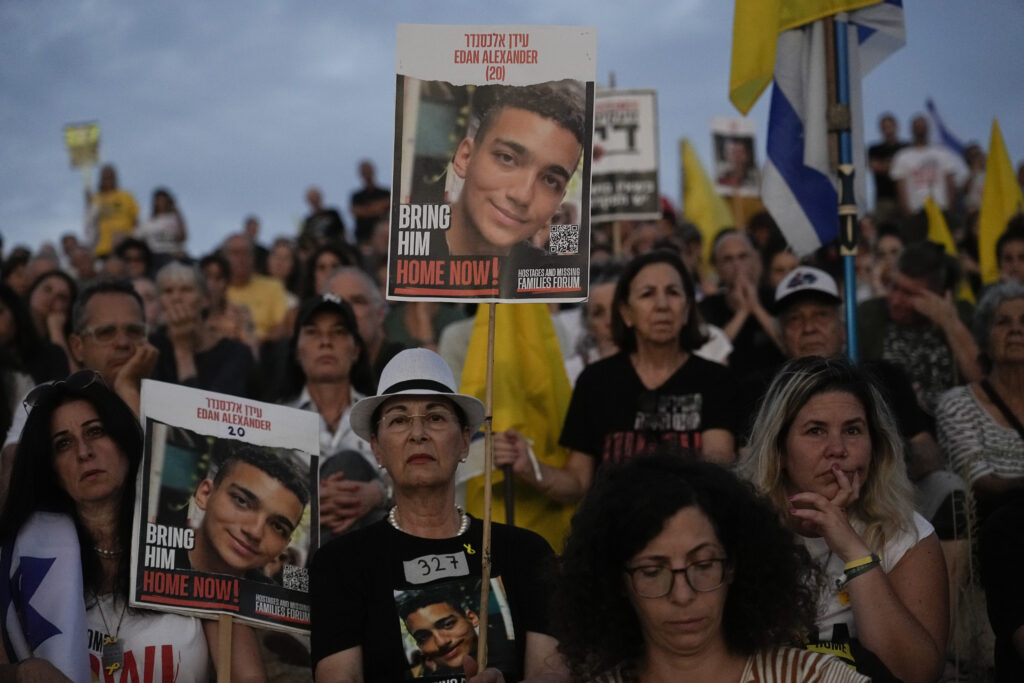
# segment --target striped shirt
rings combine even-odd
[[[1007,478],[1024,476],[1024,442],[1015,429],[1001,425],[988,413],[970,386],[959,386],[943,394],[937,407],[936,422],[939,443],[953,470],[965,478],[972,486],[981,476],[992,475]]]
[[[870,679],[858,673],[832,655],[789,647],[781,647],[758,652],[748,658],[738,683],[869,683]],[[634,683],[639,681],[636,670],[629,664],[622,664],[592,680],[591,683]]]

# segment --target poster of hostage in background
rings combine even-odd
[[[592,222],[606,222],[620,220],[656,220],[662,216],[658,188],[657,117],[656,94],[654,90],[619,90],[599,89],[595,100],[594,153],[591,192]]]
[[[462,662],[466,655],[476,657],[481,622],[480,614],[481,583],[479,579],[465,579],[433,583],[422,588],[393,591],[411,677],[440,681],[464,680]],[[501,580],[493,577],[490,584],[487,625],[488,666],[507,671],[518,671],[518,655],[510,610]]]
[[[724,196],[758,197],[760,193],[760,175],[755,152],[755,129],[753,121],[746,119],[722,117],[713,117],[711,122],[715,175],[715,191]]]
[[[309,629],[308,562],[318,543],[317,467],[318,427],[314,413],[148,380],[143,385],[142,405],[145,442],[134,521],[131,594],[133,605],[201,616],[195,612],[227,613],[263,626],[302,631]]]
[[[587,298],[589,253],[589,194],[592,148],[596,33],[593,29],[560,27],[474,27],[399,25],[395,152],[388,272],[388,298],[477,301],[577,301]]]

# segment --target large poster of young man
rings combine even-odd
[[[656,220],[661,216],[658,183],[658,150],[656,94],[654,90],[599,90],[595,99],[594,154],[591,193],[591,215],[594,223],[620,220]]]
[[[586,298],[589,255],[589,196],[597,32],[591,28],[532,26],[481,27],[400,25],[398,29],[394,172],[387,289],[389,299],[485,301],[578,301]]]
[[[133,529],[131,605],[193,614],[227,613],[265,627],[304,631],[309,629],[307,563],[317,546],[318,510],[317,500],[318,426],[315,413],[149,380],[143,383],[142,418],[146,436]]]

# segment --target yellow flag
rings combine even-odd
[[[709,264],[712,244],[719,231],[735,226],[735,220],[726,202],[717,194],[694,149],[687,139],[682,139],[681,146],[683,181],[683,214],[685,218],[695,224],[701,232],[703,244],[702,264]]]
[[[496,309],[493,378],[493,429],[496,438],[507,429],[515,429],[533,441],[533,451],[539,461],[554,467],[563,467],[569,454],[558,442],[572,391],[555,330],[546,304],[497,304]],[[530,485],[517,480],[515,486],[514,514],[516,526],[527,528],[546,538],[557,551],[561,550],[575,506],[554,502]],[[488,306],[480,305],[478,310],[462,376],[461,391],[485,401]],[[483,476],[468,480],[466,487],[467,511],[482,516],[484,495]],[[492,497],[492,519],[504,522],[503,472],[494,471]]]
[[[930,196],[925,199],[925,209],[928,225],[927,240],[937,243],[943,246],[947,254],[956,257],[958,253],[944,216],[941,210]]]
[[[946,253],[954,258],[958,258],[958,252],[944,216],[941,210],[930,196],[925,199],[925,209],[928,225],[927,240],[942,245]],[[974,294],[965,278],[961,278],[957,290],[956,297],[974,304],[976,300]]]
[[[735,7],[729,93],[730,100],[742,114],[747,114],[773,77],[777,39],[779,33],[843,11],[848,11],[876,3],[881,0],[736,0]]]
[[[1005,230],[1007,223],[1014,214],[1024,210],[1024,196],[1014,174],[1012,165],[1005,146],[997,120],[993,119],[979,219],[979,257],[982,280],[985,284],[995,282],[999,277],[995,251],[996,242]]]

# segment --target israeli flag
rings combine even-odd
[[[822,20],[784,32],[778,38],[774,85],[770,107],[767,140],[767,158],[762,181],[763,202],[794,250],[802,256],[837,238],[838,230],[838,181],[828,155],[825,25]],[[855,192],[859,214],[866,210],[866,157],[864,141],[861,90],[861,78],[905,42],[902,1],[887,0],[847,14],[849,80],[850,86],[851,139],[855,172]]]
[[[3,645],[9,660],[15,662],[31,657],[46,659],[75,683],[92,681],[88,653],[82,571],[78,538],[73,521],[66,515],[48,512],[35,512],[20,530],[14,542],[0,547],[0,621],[3,633]]]

